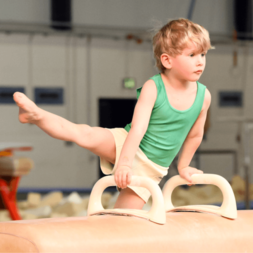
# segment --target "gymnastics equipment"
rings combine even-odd
[[[11,143],[0,143],[0,192],[1,198],[3,203],[0,203],[0,208],[3,208],[9,211],[10,217],[14,220],[20,220],[21,218],[18,211],[16,204],[16,195],[18,187],[21,177],[29,173],[33,166],[33,162],[31,159],[24,157],[18,157],[14,156],[14,151],[28,151],[32,150],[32,145],[25,143]]]
[[[114,176],[106,176],[101,179],[95,184],[91,193],[90,198],[88,209],[88,216],[94,215],[105,214],[125,215],[141,217],[149,220],[159,224],[165,224],[166,220],[164,202],[162,193],[158,185],[151,180],[151,179],[138,176],[132,176],[130,186],[136,186],[143,187],[147,188],[150,192],[152,197],[153,202],[150,211],[139,210],[131,209],[109,209],[105,210],[101,203],[101,197],[103,192],[107,187],[112,186],[117,186],[114,180]]]
[[[93,215],[90,212],[88,217],[55,218],[23,221],[12,221],[0,223],[0,252],[41,252],[54,253],[109,252],[179,252],[183,253],[190,252],[200,253],[205,252],[252,252],[253,246],[252,233],[253,235],[253,210],[248,210],[238,211],[236,219],[226,218],[224,214],[216,211],[219,209],[211,209],[212,213],[201,211],[196,212],[192,207],[190,211],[175,211],[169,210],[166,213],[166,223],[161,225],[139,217],[113,214]],[[222,185],[225,181],[207,174],[207,177],[192,175],[192,181],[203,184],[212,182],[220,187],[224,195],[222,207],[235,208],[231,193],[225,191],[230,188]],[[173,189],[177,184],[190,183],[186,181],[182,181],[178,176],[167,183],[163,190],[163,196],[170,198]],[[95,197],[92,199],[98,199],[96,194],[100,195],[101,191],[97,189],[113,182],[108,179],[108,182],[99,183],[95,190]],[[135,183],[144,186],[137,177],[138,181],[134,179]],[[172,201],[165,200],[165,206]],[[101,208],[100,204],[93,205]],[[146,181],[142,177],[141,181]],[[152,189],[153,193],[157,190]],[[92,204],[89,208],[92,210]]]
[[[224,217],[235,219],[237,216],[237,209],[235,197],[232,189],[230,185],[227,180],[222,177],[218,175],[212,174],[193,174],[191,178],[193,184],[211,184],[215,185],[221,189],[223,196],[223,202],[221,207],[216,206],[212,205],[194,205],[182,206],[174,207],[171,201],[171,196],[173,191],[177,186],[187,184],[187,181],[179,176],[175,176],[167,181],[163,188],[163,193],[165,204],[165,208],[166,212],[181,210],[185,210],[190,211],[190,210],[207,212],[218,214]]]

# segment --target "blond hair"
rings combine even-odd
[[[162,27],[156,34],[153,38],[153,50],[157,68],[161,71],[164,72],[166,68],[161,64],[160,56],[164,53],[166,53],[173,57],[182,53],[183,49],[187,47],[187,42],[191,41],[196,45],[198,53],[207,51],[212,48],[210,40],[208,31],[203,27],[187,19],[180,18],[180,19],[171,21]]]

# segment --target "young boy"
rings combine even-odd
[[[22,93],[16,92],[13,98],[20,108],[19,115],[20,122],[35,124],[52,137],[67,141],[75,142],[80,146],[91,151],[100,157],[102,171],[106,174],[114,174],[116,183],[120,192],[115,208],[128,208],[141,209],[150,196],[147,189],[129,186],[132,174],[152,178],[157,184],[166,175],[170,164],[183,145],[178,164],[178,171],[181,177],[187,180],[191,185],[191,175],[204,172],[189,166],[194,153],[201,143],[207,112],[211,102],[211,95],[204,85],[198,82],[206,63],[205,56],[211,46],[208,32],[201,26],[186,19],[178,19],[170,22],[159,30],[153,39],[153,48],[157,66],[161,73],[153,77],[144,84],[142,88],[137,89],[137,95],[138,101],[135,108],[132,123],[123,128],[107,129],[72,123],[63,118],[46,111],[38,107]]]

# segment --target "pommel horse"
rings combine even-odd
[[[139,210],[113,209],[105,210],[101,203],[101,195],[106,187],[115,185],[114,176],[107,176],[99,180],[93,188],[90,198],[87,217],[54,218],[20,221],[12,221],[0,223],[0,252],[40,252],[51,253],[112,252],[180,252],[184,253],[189,252],[253,252],[253,211],[249,210],[237,211],[235,199],[232,189],[228,182],[220,176],[212,174],[196,174],[192,176],[193,184],[213,184],[219,187],[223,194],[223,202],[221,206],[203,205],[198,205],[174,207],[171,201],[172,192],[178,185],[189,184],[179,176],[175,176],[168,180],[161,191],[157,184],[146,178],[133,176],[130,185],[144,187],[150,191],[152,196],[152,206],[149,211]]]

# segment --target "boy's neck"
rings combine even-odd
[[[166,85],[166,84],[172,87],[173,89],[178,90],[187,90],[192,82],[185,80],[181,80],[170,74],[169,75],[169,70],[164,71],[166,72],[161,73],[164,81],[165,79],[164,85]]]

